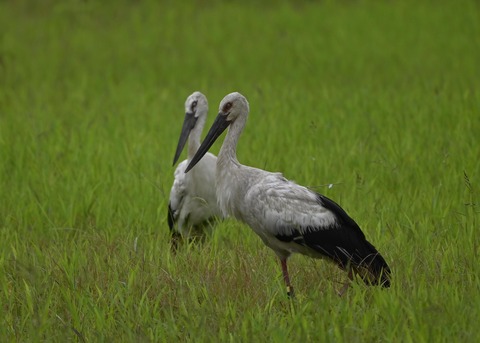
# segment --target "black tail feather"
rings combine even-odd
[[[371,254],[364,259],[363,264],[367,265],[370,272],[374,277],[374,281],[369,284],[375,284],[380,285],[386,288],[390,287],[390,283],[391,271],[388,265],[383,257],[375,248],[372,244],[367,241],[365,241],[367,245],[369,245],[371,250],[376,252],[373,254]],[[367,283],[368,279],[362,278]]]
[[[352,270],[368,285],[379,285],[386,288],[390,287],[390,283],[391,271],[389,267],[383,257],[375,250],[375,253],[371,253],[362,259],[359,264],[352,261],[351,266]],[[376,249],[367,241],[365,242],[372,247],[370,248]]]
[[[337,222],[334,228],[329,231],[333,240],[329,246],[330,252],[334,251],[333,258],[343,269],[349,266],[361,277],[366,284],[371,285],[373,284],[385,287],[390,287],[390,281],[391,271],[385,260],[371,243],[367,241],[365,236],[356,222],[334,201],[320,194],[317,194],[318,201],[325,207],[334,213],[337,218]]]
[[[384,287],[389,287],[391,271],[385,260],[370,242],[366,240],[363,235],[358,235],[353,231],[340,228],[325,230],[310,232],[303,235],[304,240],[304,244],[332,260],[343,270],[352,270],[358,276],[368,285],[380,285]]]

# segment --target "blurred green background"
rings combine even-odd
[[[480,335],[475,320],[480,314],[478,251],[478,196],[480,115],[480,4],[476,1],[121,1],[0,1],[0,226],[1,304],[4,315],[0,336],[2,341],[76,340],[81,341],[261,341],[476,341]],[[333,290],[345,276],[324,262],[295,256],[290,265],[299,298],[291,303],[285,297],[279,268],[274,256],[247,227],[231,219],[221,223],[209,243],[170,256],[166,212],[174,168],[170,166],[183,119],[185,98],[197,89],[209,98],[211,124],[223,95],[237,90],[249,99],[251,114],[237,152],[242,163],[277,172],[328,195],[343,206],[387,259],[395,274],[392,288],[386,292],[357,285],[344,300],[336,297]],[[211,151],[216,153],[221,143],[216,143]]]

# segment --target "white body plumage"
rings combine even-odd
[[[174,173],[174,180],[169,199],[168,222],[174,236],[178,234],[185,238],[201,235],[207,230],[212,227],[211,223],[215,217],[220,217],[221,213],[217,205],[215,181],[215,176],[217,157],[210,153],[205,156],[190,173],[186,174],[185,169],[200,145],[200,137],[206,120],[208,109],[208,103],[206,98],[201,92],[195,92],[185,101],[185,119],[174,159],[175,164],[188,138],[188,157],[178,165]]]

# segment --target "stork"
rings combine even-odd
[[[280,259],[283,277],[287,288],[287,295],[293,296],[294,292],[287,269],[287,259],[293,253],[298,253],[312,257],[330,260],[347,272],[350,281],[357,275],[368,285],[390,286],[390,270],[386,262],[373,245],[367,241],[359,226],[337,203],[327,197],[286,179],[281,173],[274,173],[243,165],[237,160],[236,151],[237,143],[246,123],[249,112],[249,104],[246,98],[239,93],[235,92],[224,97],[219,106],[219,113],[202,144],[184,172],[187,172],[202,161],[202,157],[225,129],[229,129],[218,156],[216,174],[217,200],[224,215],[228,214],[249,225],[265,244],[273,250]],[[348,286],[348,282],[339,293],[343,294]]]
[[[211,226],[214,218],[222,215],[217,205],[215,189],[215,174],[217,157],[208,152],[204,157],[190,173],[185,173],[188,162],[192,159],[200,145],[200,137],[206,120],[208,109],[208,102],[206,96],[197,91],[193,93],[185,100],[185,117],[180,136],[173,161],[173,166],[177,162],[188,138],[188,158],[180,163],[174,173],[174,181],[171,189],[168,208],[168,224],[172,234],[172,248],[176,248],[177,242],[181,237],[186,238],[202,237],[207,229]]]

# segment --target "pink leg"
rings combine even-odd
[[[283,259],[280,259],[282,270],[283,276],[287,289],[287,294],[288,296],[293,298],[294,296],[294,292],[293,288],[290,283],[290,280],[288,272],[287,263],[287,259],[285,258],[281,258]]]

